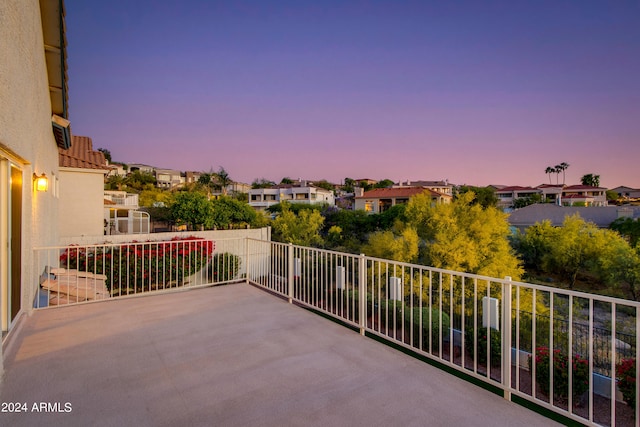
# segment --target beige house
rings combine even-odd
[[[448,183],[448,180],[441,181],[411,181],[399,182],[398,184],[394,184],[392,188],[422,187],[445,195],[453,196],[453,184]]]
[[[281,184],[266,188],[252,189],[248,190],[249,205],[255,209],[260,211],[279,203],[285,201],[292,203],[313,204],[327,204],[331,206],[335,204],[334,192],[308,184],[303,182],[301,185],[289,184]]]
[[[407,203],[411,197],[426,192],[431,198],[433,204],[446,203],[451,203],[452,196],[440,193],[421,187],[405,187],[403,188],[380,188],[365,192],[362,196],[355,197],[355,204],[354,208],[357,210],[363,210],[369,213],[381,213],[396,205]]]
[[[0,318],[3,344],[22,317],[31,310],[37,288],[34,278],[44,269],[44,260],[40,262],[35,258],[33,248],[58,244],[59,217],[58,212],[60,201],[58,190],[60,178],[58,162],[58,148],[68,148],[71,144],[67,105],[68,96],[66,68],[66,52],[64,18],[64,2],[60,0],[2,0],[0,4],[0,95],[0,248]],[[0,345],[0,372],[3,354]],[[42,178],[38,188],[35,178]]]
[[[72,146],[67,149],[59,149],[60,182],[59,187],[60,204],[59,209],[59,234],[61,238],[85,236],[101,236],[104,232],[104,201],[103,196],[105,175],[108,171],[103,153],[93,150],[91,138],[83,136],[72,136]]]

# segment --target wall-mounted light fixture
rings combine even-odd
[[[34,173],[33,175],[34,187],[36,191],[47,191],[48,189],[49,182],[48,178],[44,172],[43,174],[39,176]]]

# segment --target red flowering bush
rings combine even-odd
[[[60,256],[60,266],[64,268],[106,275],[106,285],[112,295],[134,293],[167,287],[182,286],[186,278],[200,270],[211,261],[215,247],[214,243],[197,237],[180,238],[176,237],[170,241],[156,242],[133,242],[127,245],[117,246],[105,246],[75,247],[64,250]]]
[[[588,361],[577,354],[573,356],[572,363],[569,363],[569,359],[567,355],[560,350],[553,350],[553,391],[554,397],[567,398],[569,386],[569,365],[571,365],[573,381],[572,390],[574,399],[578,398],[589,389],[589,370]],[[551,372],[550,368],[551,358],[549,348],[544,346],[536,348],[535,358],[529,357],[528,363],[530,372],[532,369],[532,364],[535,359],[536,374],[536,380],[544,394],[549,395],[551,379]]]
[[[624,401],[633,408],[635,408],[636,402],[636,362],[635,358],[630,358],[628,359],[623,359],[616,367],[616,374],[618,381],[618,387],[623,396]]]

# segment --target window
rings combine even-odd
[[[365,212],[373,212],[373,202],[371,201],[366,201],[365,204]]]

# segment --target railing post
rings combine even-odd
[[[250,277],[249,256],[249,238],[245,236],[244,241],[244,255],[245,263],[244,261],[245,269],[245,275],[246,281],[245,279],[246,284],[250,284]]]
[[[287,275],[288,295],[288,299],[289,303],[292,303],[294,295],[294,257],[293,244],[289,243],[287,250],[288,259],[287,268]]]
[[[504,398],[511,401],[511,385],[512,351],[512,285],[510,276],[505,276],[505,282],[502,287],[503,311],[502,315],[503,321],[502,334],[502,379]]]
[[[358,285],[359,307],[359,316],[360,334],[364,336],[366,328],[366,312],[367,308],[366,293],[367,288],[366,279],[366,262],[364,253],[359,255],[358,262]]]

